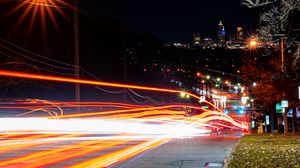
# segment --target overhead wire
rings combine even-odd
[[[55,68],[70,71],[74,71],[77,66],[53,59],[40,55],[21,47],[6,40],[2,38],[0,38],[0,42],[1,41],[7,44],[5,45],[0,43],[0,46],[3,48],[20,56],[35,62]],[[67,76],[72,76],[75,74],[71,73],[65,73],[59,72],[52,70],[46,69],[45,67],[41,68],[40,66],[34,66],[14,57],[10,56],[9,55],[5,53],[0,51],[1,54],[7,57],[18,61],[23,63],[28,66],[37,68],[44,71]],[[148,96],[143,96],[137,93],[131,89],[128,90],[136,96],[148,100],[144,102],[149,101],[154,104],[163,104],[163,102],[158,101]],[[37,57],[47,60],[53,63],[59,64],[61,65],[55,65],[35,59],[18,51],[11,48],[12,47],[14,47],[21,51],[25,52],[26,54],[30,54]],[[89,79],[88,75],[89,76],[97,80],[101,81],[99,78],[85,70],[84,68],[80,67],[79,67],[81,71],[81,75],[86,78]],[[124,89],[116,91],[112,91],[104,89],[98,86],[95,86],[97,89],[107,93],[114,94],[120,94],[125,92]],[[132,99],[133,97],[133,101],[138,102],[139,102],[140,105],[142,103],[138,101],[128,92],[127,93]]]

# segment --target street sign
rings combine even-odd
[[[203,106],[200,108],[208,109],[210,107],[208,106]]]
[[[253,119],[252,122],[251,127],[254,128],[255,128],[255,121]]]
[[[269,125],[270,124],[269,115],[266,115],[266,125]]]
[[[242,104],[246,104],[247,102],[248,97],[241,97],[241,100]]]
[[[225,103],[227,100],[226,96],[222,96],[221,98],[221,102]]]
[[[276,113],[283,113],[281,105],[281,103],[277,103],[276,106]]]
[[[201,96],[199,101],[200,103],[205,102],[206,99],[205,96]]]
[[[282,102],[281,100],[281,107],[283,108],[287,108],[288,106],[288,101],[287,100],[283,100]]]

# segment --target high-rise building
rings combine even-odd
[[[208,37],[209,38],[204,38],[203,41],[203,48],[205,49],[210,48],[214,48],[214,46],[215,48],[214,43],[212,39]]]
[[[201,44],[201,38],[199,34],[200,33],[195,33],[193,34],[194,40],[194,46],[200,46]]]
[[[243,30],[243,28],[241,27],[237,27],[237,31],[236,34],[237,32],[236,36],[236,40],[239,40],[240,41],[244,39]]]
[[[225,28],[221,20],[218,25],[218,46],[222,47],[225,46],[226,43],[225,38],[226,33],[225,32]]]

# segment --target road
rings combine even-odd
[[[0,140],[0,168],[20,167],[24,168],[45,167],[107,167],[109,166],[117,168],[125,167],[132,168],[136,167],[143,168],[160,167],[164,168],[173,167],[203,167],[207,162],[214,163],[223,163],[224,158],[230,151],[233,145],[240,137],[211,135],[207,135],[193,137],[169,138],[163,139],[155,137],[131,135],[116,135],[84,134],[69,134],[26,132],[12,132],[8,133],[1,133]]]
[[[82,112],[77,114],[72,112],[76,104],[65,102],[53,102],[37,100],[31,101],[22,101],[2,103],[0,107],[0,168],[28,168],[45,167],[49,168],[64,167],[78,168],[87,167],[127,167],[131,168],[162,167],[166,168],[171,167],[204,167],[206,164],[221,167],[225,157],[230,151],[233,145],[239,138],[240,136],[210,135],[210,128],[215,128],[218,124],[223,127],[226,126],[231,129],[247,127],[242,122],[236,121],[220,112],[210,111],[205,112],[198,116],[190,117],[186,117],[184,112],[177,108],[183,105],[169,106],[146,106],[107,102],[93,102],[81,103]]]
[[[200,136],[191,138],[177,139],[172,139],[171,141],[143,154],[123,163],[113,166],[113,168],[189,168],[212,167],[223,167],[224,158],[229,155],[231,151],[233,146],[239,138],[238,136],[227,136],[213,135],[211,136]]]

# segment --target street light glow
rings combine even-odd
[[[259,44],[257,39],[253,38],[254,39],[250,39],[248,43],[249,47],[250,48],[254,49],[258,47]]]
[[[181,92],[180,95],[183,99],[186,95],[185,92]]]
[[[30,17],[28,32],[30,34],[34,24],[38,18],[40,18],[42,29],[45,32],[47,28],[47,17],[51,21],[57,31],[59,31],[59,27],[57,21],[55,17],[55,13],[58,13],[63,16],[66,20],[71,21],[61,8],[68,8],[73,9],[72,5],[62,0],[19,0],[20,4],[16,6],[4,15],[3,18],[7,17],[25,8],[24,12],[22,14],[16,22],[15,28],[16,27],[20,26],[22,22],[24,22],[27,17]]]

